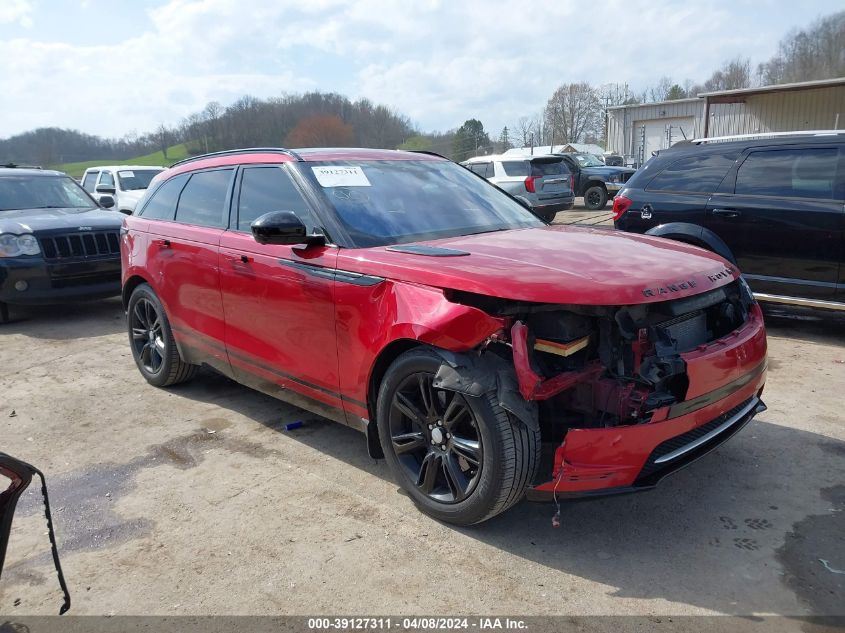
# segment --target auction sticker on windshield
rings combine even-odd
[[[369,187],[371,184],[360,166],[349,167],[337,166],[315,166],[311,168],[319,184],[323,187]]]

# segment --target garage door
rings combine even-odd
[[[634,127],[635,140],[634,145],[637,150],[638,157],[643,161],[651,157],[654,151],[667,148],[678,141],[695,138],[694,133],[694,117],[679,117],[635,122]]]

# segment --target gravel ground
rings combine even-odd
[[[20,320],[0,327],[0,449],[38,465],[47,475],[64,565],[77,614],[532,614],[828,614],[845,612],[845,459],[845,426],[841,393],[845,383],[845,319],[810,313],[769,312],[770,374],[764,398],[770,409],[719,450],[667,480],[653,493],[564,503],[561,529],[551,528],[552,505],[525,503],[475,529],[455,529],[420,515],[392,481],[383,462],[369,459],[363,438],[350,429],[320,419],[205,371],[193,383],[164,391],[146,385],[132,362],[118,299],[83,305],[12,312]],[[0,590],[0,614],[54,614],[60,602],[36,489],[22,498]],[[285,422],[304,421],[302,428],[287,432]]]

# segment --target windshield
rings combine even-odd
[[[501,191],[462,167],[448,161],[372,161],[353,161],[310,162],[298,166],[303,174],[323,192],[338,221],[356,247],[379,246],[494,231],[544,226],[533,214]]]
[[[566,174],[568,172],[563,163],[562,158],[555,161],[541,160],[535,160],[531,162],[531,175],[535,177],[552,176],[558,176]]]
[[[151,181],[155,176],[163,171],[162,169],[145,169],[141,170],[121,170],[117,172],[121,191],[139,190],[144,190],[148,188]]]
[[[595,156],[591,154],[578,153],[572,155],[581,167],[586,167],[605,166],[605,164]]]
[[[67,176],[33,176],[22,175],[0,177],[0,211],[23,209],[52,208],[92,208],[97,206],[94,202],[76,182]]]

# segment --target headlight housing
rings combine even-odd
[[[613,174],[609,176],[608,181],[609,182],[613,183],[617,183],[621,182],[621,178],[620,174]]]
[[[752,304],[756,302],[751,289],[746,281],[744,277],[740,276],[739,281],[740,292],[743,297],[748,304]]]
[[[33,234],[25,234],[19,235],[8,233],[0,233],[0,258],[16,257],[26,255],[39,255],[41,250],[37,240]]]

